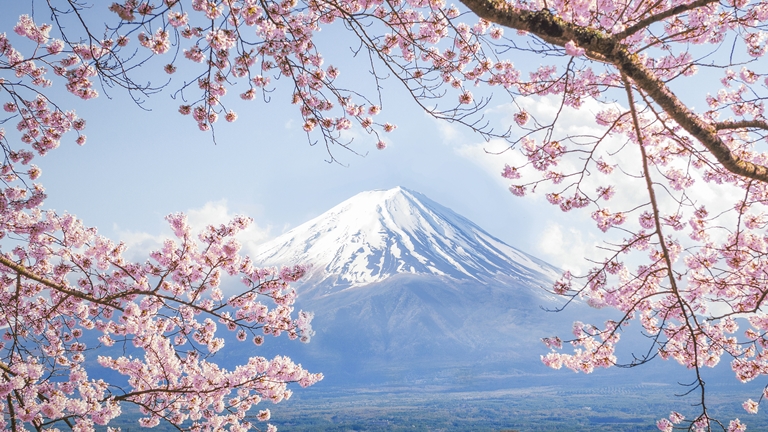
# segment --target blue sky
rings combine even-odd
[[[87,122],[88,143],[82,148],[74,144],[75,136],[65,137],[60,148],[35,161],[44,171],[40,181],[49,193],[46,208],[73,213],[111,239],[127,241],[134,259],[143,259],[159,238],[169,234],[163,217],[169,213],[185,211],[196,226],[222,222],[236,213],[253,217],[255,225],[244,238],[247,250],[308,220],[361,191],[401,186],[417,191],[467,217],[497,237],[556,266],[582,272],[590,266],[585,258],[602,258],[598,247],[604,239],[620,240],[625,233],[614,229],[603,235],[589,217],[594,207],[566,214],[546,202],[542,192],[519,199],[508,192],[509,182],[499,176],[505,163],[521,162],[519,152],[493,153],[508,147],[506,142],[493,141],[488,143],[465,127],[433,119],[420,109],[396,78],[380,81],[383,110],[376,121],[395,123],[399,128],[385,136],[389,146],[383,151],[375,150],[375,138],[353,131],[353,153],[337,146],[330,151],[338,163],[329,163],[329,154],[322,142],[312,146],[300,126],[302,122],[296,106],[290,104],[290,91],[285,80],[275,82],[270,103],[241,101],[237,96],[242,89],[233,89],[223,101],[240,114],[236,123],[217,122],[215,144],[211,133],[200,132],[192,118],[178,114],[179,98],[173,99],[174,93],[190,75],[188,60],[178,61],[179,72],[170,77],[162,71],[171,53],[134,70],[136,80],[166,87],[137,106],[124,89],[99,88],[100,98],[85,102],[67,93],[57,80],[48,95],[65,109],[75,109]],[[375,85],[366,56],[352,57],[350,47],[355,44],[344,29],[334,26],[322,30],[316,41],[328,64],[337,65],[341,71],[337,84],[360,91],[376,101]],[[609,205],[614,210],[635,208],[635,192],[645,185],[636,183],[640,169],[633,147],[610,157],[634,174],[610,179],[619,192]],[[601,107],[590,99],[578,110],[567,109],[559,119],[557,134],[596,134],[594,115]],[[498,131],[513,124],[512,114],[516,112],[509,97],[498,91],[483,113]],[[542,121],[551,118],[560,101],[553,97],[517,98],[516,102]],[[0,0],[0,24],[9,34],[21,13],[29,13],[29,3]],[[514,51],[510,58],[525,72],[558,60]],[[717,209],[724,189],[697,182],[698,202]],[[706,94],[682,81],[674,88],[689,104],[703,106]],[[695,81],[716,83],[724,72],[716,67],[700,71]],[[103,2],[90,9],[96,20],[113,19]],[[43,2],[34,2],[37,23],[50,22]],[[622,92],[600,96],[609,101],[614,96],[626,106]],[[593,177],[588,183],[604,181]],[[2,126],[12,130],[12,122]]]
[[[279,235],[361,191],[402,186],[422,193],[465,216],[508,243],[560,266],[572,267],[584,262],[582,257],[595,240],[588,214],[564,215],[556,208],[544,203],[543,196],[519,198],[509,193],[500,172],[509,155],[488,155],[483,150],[503,148],[504,144],[485,142],[466,128],[432,119],[413,102],[396,79],[384,80],[383,109],[377,120],[397,123],[397,131],[387,135],[388,149],[376,150],[374,137],[359,135],[352,146],[360,155],[336,147],[331,150],[340,163],[327,163],[329,156],[323,143],[310,147],[296,107],[291,105],[280,80],[269,104],[258,102],[241,103],[234,91],[227,99],[240,116],[235,123],[218,122],[215,145],[210,134],[198,131],[193,119],[177,114],[178,101],[170,98],[183,76],[182,72],[161,92],[138,107],[122,89],[99,89],[101,97],[84,103],[63,91],[57,81],[50,95],[64,107],[75,110],[87,121],[88,144],[81,148],[73,143],[75,137],[65,137],[60,148],[36,162],[43,170],[41,181],[49,195],[46,207],[79,215],[87,225],[97,226],[102,234],[134,244],[165,232],[164,215],[177,211],[192,212],[194,223],[221,222],[226,215],[246,214],[256,221],[249,240],[254,243]],[[349,46],[335,43],[326,56],[340,65],[345,82],[364,89],[373,85],[364,63],[347,56]],[[487,113],[502,129],[512,120],[509,99],[497,94]],[[143,78],[160,84],[167,79],[159,64],[149,63],[140,70]],[[584,125],[592,115],[589,108],[580,114],[573,113],[564,126]],[[9,34],[19,13],[4,13],[0,21]],[[528,100],[532,108],[544,110],[555,102],[551,99]],[[1,0],[3,10],[24,12],[18,3]],[[45,22],[45,15],[38,13],[37,22]],[[329,39],[344,37],[331,31]]]

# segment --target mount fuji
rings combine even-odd
[[[400,187],[391,189],[362,192],[313,219],[260,246],[252,258],[260,266],[307,264],[312,266],[307,276],[297,284],[297,307],[315,313],[313,324],[316,334],[310,344],[282,344],[279,339],[268,342],[279,352],[299,359],[304,365],[325,372],[327,386],[333,379],[360,383],[432,380],[451,375],[463,368],[501,371],[505,374],[551,373],[538,359],[546,350],[539,338],[569,332],[577,308],[582,314],[585,306],[577,303],[562,313],[549,313],[543,309],[557,309],[564,301],[546,291],[561,273],[556,267],[508,245],[465,218],[419,193]]]
[[[259,248],[254,260],[264,265],[309,264],[313,266],[309,278],[313,285],[323,285],[325,294],[385,281],[393,276],[405,274],[445,277],[457,281],[471,281],[482,283],[505,281],[535,287],[550,283],[561,273],[558,269],[499,240],[472,222],[421,194],[401,187],[391,189],[362,192],[313,219],[291,230]]]

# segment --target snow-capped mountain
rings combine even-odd
[[[547,290],[560,274],[560,270],[499,240],[469,220],[416,192],[400,188],[362,192],[260,247],[252,257],[256,265],[279,266],[295,264],[313,264],[310,274],[294,285],[297,292],[296,308],[313,312],[315,334],[310,344],[298,344],[283,338],[268,338],[260,348],[244,345],[242,355],[288,355],[312,371],[323,371],[325,378],[317,390],[345,391],[355,387],[366,392],[382,388],[422,391],[427,388],[461,391],[481,391],[518,386],[559,386],[576,376],[570,372],[549,370],[539,358],[549,351],[540,339],[557,335],[568,338],[574,321],[599,324],[616,317],[615,311],[593,309],[583,302],[549,294]],[[639,353],[648,352],[648,340],[637,336]],[[658,369],[652,368],[642,380],[660,380]],[[623,337],[624,345],[632,347],[631,339]],[[552,313],[568,303],[567,309]]]
[[[258,266],[312,264],[310,274],[297,284],[297,308],[314,312],[313,326],[316,334],[311,343],[299,347],[274,341],[275,352],[287,353],[327,374],[327,386],[335,379],[368,384],[378,380],[390,381],[445,374],[460,367],[495,367],[505,374],[547,370],[538,359],[544,349],[539,338],[569,331],[573,314],[550,313],[541,308],[556,309],[565,301],[545,291],[560,274],[558,269],[501,241],[464,217],[418,193],[401,187],[363,192],[261,246],[252,257]]]
[[[459,280],[489,281],[501,278],[524,284],[540,286],[543,281],[551,281],[560,274],[556,268],[506,244],[465,218],[419,193],[400,187],[391,189],[362,192],[336,206],[319,216],[287,232],[259,248],[254,260],[263,265],[312,264],[313,268],[309,280],[326,287],[326,293],[383,281],[397,274],[434,275]]]
[[[312,370],[322,371],[326,376],[322,386],[372,386],[388,383],[394,386],[417,387],[428,384],[456,388],[494,388],[499,385],[518,385],[525,382],[560,384],[569,373],[547,369],[539,359],[547,350],[540,338],[570,334],[574,320],[598,324],[615,317],[611,310],[595,310],[579,300],[572,300],[564,311],[553,313],[568,301],[545,291],[560,274],[559,269],[508,245],[460,215],[416,192],[399,187],[360,193],[315,218],[262,245],[253,256],[256,265],[280,266],[300,263],[314,265],[309,275],[295,285],[298,295],[296,308],[314,312],[313,328],[316,332],[310,344],[297,344],[282,338],[268,338],[259,355],[288,354]],[[639,344],[639,352],[646,352],[648,344]]]

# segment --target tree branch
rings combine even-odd
[[[723,167],[734,174],[768,183],[768,167],[744,160],[733,154],[717,133],[717,129],[701,119],[694,113],[650,70],[641,62],[640,58],[616,37],[595,29],[578,26],[552,14],[549,10],[531,11],[514,7],[502,0],[462,0],[463,4],[483,19],[506,27],[529,32],[553,45],[562,46],[572,41],[585,50],[587,57],[614,65],[619,72],[629,77],[637,88],[641,89],[679,125],[702,144],[721,163]]]
[[[680,292],[675,279],[669,250],[663,235],[659,208],[654,189],[641,130],[630,83],[626,76],[622,73],[622,79],[625,89],[642,160],[643,173],[652,208],[655,228],[667,273],[667,278],[679,306],[681,315],[680,319],[687,330],[693,347],[693,366],[700,391],[700,404],[702,408],[702,414],[698,418],[704,417],[708,419],[705,397],[705,383],[701,374],[699,363],[699,344],[697,339],[696,330],[702,328],[696,320],[695,311],[683,298]],[[690,324],[692,319],[695,325]]]
[[[88,295],[82,292],[70,289],[66,286],[50,280],[33,272],[20,264],[16,263],[4,256],[0,254],[0,264],[5,266],[28,278],[38,282],[50,288],[71,296],[103,305],[122,311],[123,309],[117,305]]]
[[[768,123],[764,120],[760,120],[754,119],[756,120],[726,121],[715,123],[714,126],[716,130],[740,129],[745,128],[761,129],[768,130]]]
[[[647,27],[652,24],[673,16],[701,7],[714,3],[718,3],[720,0],[699,0],[692,3],[677,6],[673,8],[651,16],[641,20],[614,36],[618,40],[622,40],[631,35]]]

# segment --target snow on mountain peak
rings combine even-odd
[[[328,283],[337,290],[379,282],[397,274],[405,273],[435,275],[459,279],[473,279],[483,281],[503,277],[536,284],[557,278],[557,269],[533,257],[515,249],[489,234],[470,221],[419,193],[400,187],[362,192],[341,203],[319,216],[289,231],[258,248],[253,260],[261,265],[276,266],[302,263],[312,265],[311,279]]]

